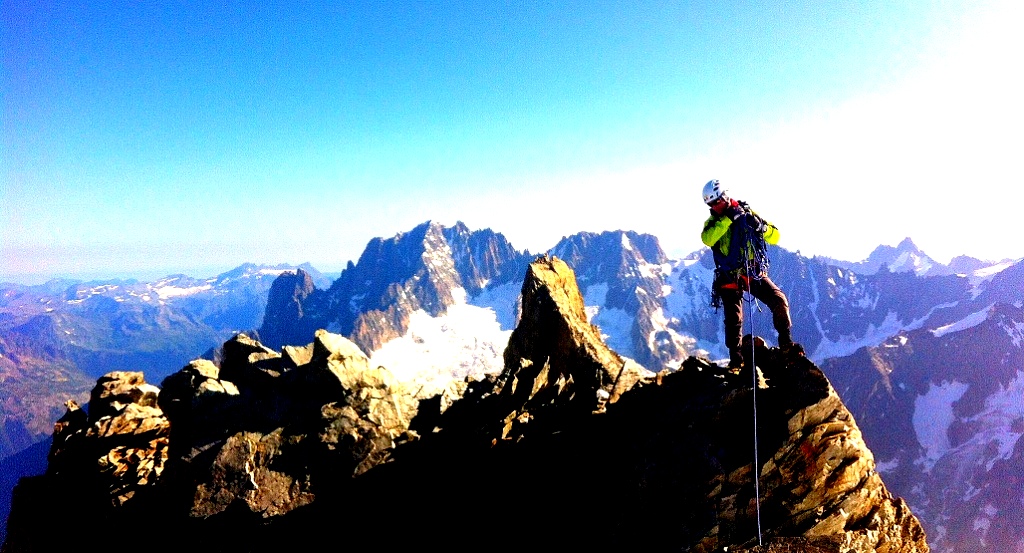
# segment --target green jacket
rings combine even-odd
[[[716,264],[719,269],[729,271],[738,270],[742,268],[737,261],[740,256],[730,256],[730,246],[733,235],[733,222],[728,216],[712,214],[705,222],[701,236],[702,242],[713,250]],[[773,225],[765,221],[764,237],[767,244],[774,245],[779,242],[779,230]],[[752,252],[747,252],[748,259],[752,258]]]

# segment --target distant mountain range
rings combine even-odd
[[[271,283],[282,273],[300,268],[286,265],[262,266],[247,264],[217,276],[201,280],[179,274],[148,283],[126,280],[84,282],[57,280],[36,286],[0,284],[0,418],[0,458],[6,457],[51,434],[55,419],[64,412],[64,401],[70,398],[83,401],[96,378],[109,371],[146,369],[157,380],[179,369],[183,364],[223,342],[235,332],[253,329],[261,324]],[[330,283],[308,264],[302,269],[323,285]]]
[[[319,327],[347,336],[371,356],[371,362],[392,368],[398,377],[424,388],[441,388],[451,380],[499,373],[507,339],[517,324],[524,269],[538,255],[516,249],[498,232],[428,222],[393,237],[371,239],[360,258],[331,281],[310,267],[243,267],[206,281],[177,276],[150,283],[51,283],[37,287],[0,286],[0,358],[4,456],[46,436],[68,397],[82,399],[96,376],[115,369],[143,369],[154,383],[238,331],[258,328],[259,339],[269,347],[305,343]],[[1007,462],[1020,459],[1019,396],[1005,395],[1024,378],[1020,339],[998,339],[998,328],[1019,328],[1024,297],[1024,265],[1018,260],[988,262],[961,256],[944,265],[932,260],[907,239],[895,247],[880,246],[864,261],[850,262],[821,257],[807,258],[780,248],[771,248],[771,275],[791,299],[795,338],[830,377],[862,427],[891,488],[921,513],[932,544],[938,551],[996,551],[1017,528],[1004,520],[1019,513],[1021,486],[1002,492],[1018,499],[1017,511],[995,500],[980,504],[983,493],[965,490],[959,496],[976,499],[971,520],[959,516],[960,502],[935,498],[918,488],[938,489],[950,474],[963,474],[971,452],[991,434],[1000,437],[985,471],[974,472],[974,490],[996,489],[990,481]],[[569,235],[543,254],[565,260],[574,270],[590,317],[612,349],[651,370],[676,369],[688,355],[725,358],[721,314],[709,306],[713,263],[706,248],[681,259],[668,259],[655,236],[624,231]],[[942,366],[943,351],[972,335],[985,361]],[[974,407],[956,411],[944,429],[919,423],[969,400]],[[754,333],[775,340],[769,317],[752,304]],[[877,361],[898,353],[899,361]]]

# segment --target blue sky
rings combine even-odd
[[[121,276],[181,272],[206,277],[245,262],[310,262],[323,270],[336,270],[358,255],[370,237],[394,235],[427,220],[495,228],[521,249],[541,252],[572,232],[629,229],[656,234],[670,255],[681,256],[700,247],[698,232],[706,212],[698,197],[703,182],[716,177],[782,229],[782,247],[859,261],[880,243],[894,245],[907,236],[941,262],[961,253],[992,259],[1024,257],[1013,207],[1024,204],[1020,157],[1024,148],[1020,51],[1024,9],[1007,1],[863,2],[515,2],[501,8],[490,2],[211,3],[37,2],[2,1],[2,181],[0,185],[0,279],[28,281],[55,275]]]

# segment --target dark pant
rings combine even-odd
[[[757,280],[750,279],[749,284],[750,292],[757,299],[764,303],[771,310],[774,326],[779,335],[779,344],[783,345],[791,342],[791,322],[788,299],[781,289],[766,275]],[[743,316],[743,283],[737,284],[734,278],[725,277],[720,279],[716,284],[724,308],[725,328],[725,343],[731,353],[737,351],[742,336]]]

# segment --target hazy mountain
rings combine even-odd
[[[82,401],[96,377],[113,370],[137,370],[144,367],[153,379],[172,373],[195,356],[215,346],[234,333],[255,328],[262,322],[268,292],[275,278],[294,266],[259,266],[247,264],[206,280],[176,274],[151,283],[132,280],[91,281],[53,281],[36,287],[0,283],[0,420],[0,459],[48,435],[64,408],[64,401],[70,398]],[[307,265],[304,269],[325,283],[321,275]]]
[[[919,249],[908,236],[895,247],[885,245],[881,245],[871,252],[867,259],[857,262],[838,260],[826,257],[820,258],[825,262],[831,265],[854,271],[862,275],[874,274],[883,269],[892,272],[911,272],[919,276],[931,276],[949,274],[956,272],[953,268],[940,264]],[[972,264],[968,257],[958,259],[957,267],[966,267]]]

